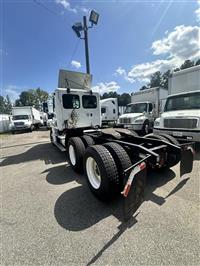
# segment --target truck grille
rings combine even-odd
[[[14,125],[17,126],[23,126],[24,124],[24,122],[14,122]]]
[[[164,127],[169,128],[196,128],[197,126],[197,124],[198,120],[196,119],[185,119],[177,118],[171,119],[172,118],[168,119],[164,119]]]
[[[131,118],[120,118],[120,123],[125,124],[130,124],[131,122]]]

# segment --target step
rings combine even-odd
[[[64,138],[66,137],[62,135],[58,135],[57,137],[62,140],[66,139]]]

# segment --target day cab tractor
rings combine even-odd
[[[117,128],[100,129],[101,123],[101,115],[99,101],[99,94],[93,92],[89,89],[90,77],[86,74],[63,71],[61,75],[63,80],[67,79],[67,88],[60,84],[63,88],[56,89],[54,98],[55,106],[55,119],[52,126],[50,136],[52,144],[56,145],[61,151],[66,151],[72,169],[76,172],[85,174],[89,188],[96,197],[103,201],[108,201],[118,196],[122,197],[124,204],[124,219],[128,220],[141,204],[144,200],[145,186],[147,175],[152,169],[170,168],[180,162],[180,174],[181,176],[192,171],[193,163],[193,143],[186,141],[179,141],[170,136],[165,134],[157,135],[152,133],[143,137],[139,136],[133,131],[127,129]],[[81,84],[82,88],[77,88],[78,84]]]

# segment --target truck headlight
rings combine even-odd
[[[143,123],[144,119],[137,119],[133,122],[138,123]]]
[[[154,122],[154,127],[158,127],[160,124],[160,119],[156,119]]]

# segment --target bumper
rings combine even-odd
[[[143,128],[143,124],[118,124],[117,127],[120,127],[134,130],[135,131],[141,131]]]
[[[184,139],[191,140],[196,142],[200,142],[200,130],[191,131],[187,130],[168,129],[170,130],[163,128],[165,129],[161,128],[154,128],[153,131],[156,135],[156,133],[160,134],[164,133],[170,135],[171,135],[180,139]]]
[[[9,130],[14,131],[22,131],[30,129],[30,127],[26,127],[25,126],[21,127],[13,127]]]

